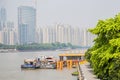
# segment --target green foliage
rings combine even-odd
[[[32,50],[30,51],[37,50],[52,50],[61,49],[72,48],[76,48],[76,46],[71,45],[73,44],[67,43],[61,43],[58,42],[54,43],[43,43],[45,44],[41,43],[42,44],[34,43],[30,44],[18,45],[8,45],[0,44],[0,49],[15,49],[16,48],[18,50]]]
[[[119,80],[120,78],[120,14],[117,15],[113,18],[108,19],[104,20],[99,20],[95,28],[91,29],[89,29],[89,33],[90,32],[95,35],[97,36],[94,40],[94,44],[90,49],[89,48],[85,54],[86,59],[91,63],[91,65],[93,68],[96,75],[103,80]]]
[[[15,49],[15,45],[5,45],[0,43],[0,49]]]
[[[73,72],[72,73],[73,76],[78,76],[79,74],[79,72],[77,71]]]
[[[22,45],[18,45],[17,48],[19,50],[54,50],[59,49],[72,48],[74,46],[69,43],[69,46],[67,42],[67,44],[63,43],[55,42],[57,43],[46,43],[42,44],[44,43],[38,44],[32,44],[34,43],[30,44]]]

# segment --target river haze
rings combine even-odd
[[[42,51],[40,52],[22,52],[6,53],[0,53],[0,80],[77,80],[77,77],[71,75],[72,72],[76,71],[76,69],[72,69],[68,70],[67,68],[62,69],[64,70],[48,69],[44,69],[28,70],[21,70],[20,65],[23,64],[24,59],[29,58],[34,58],[38,57],[42,55],[50,56],[54,56],[54,57],[58,58],[58,54],[60,53],[64,53],[64,51]]]

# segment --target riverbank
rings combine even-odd
[[[83,64],[80,64],[79,66],[81,70],[80,73],[81,75],[80,76],[85,80],[101,80],[99,79],[98,79],[96,75],[94,73],[92,68],[91,68],[89,63],[87,62]],[[80,80],[81,80],[81,79],[80,78]]]

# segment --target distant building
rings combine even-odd
[[[79,33],[80,35],[79,30],[80,29],[76,27],[74,28],[73,28],[69,25],[64,25],[58,24],[55,26],[56,30],[55,29],[56,37],[56,42],[65,43],[70,43],[74,45],[80,45],[80,38]]]
[[[9,36],[10,32],[8,28],[4,28],[3,33],[3,44],[7,44],[8,46],[10,39],[10,34]]]
[[[93,40],[94,42],[95,35],[94,35],[89,32],[87,32],[87,45],[88,47],[93,45],[94,44]]]
[[[6,8],[5,10],[5,8],[1,8],[0,11],[0,16],[1,14],[0,19],[1,21],[6,22],[7,18]]]
[[[71,36],[72,42],[70,42],[74,45],[80,45],[81,38],[80,35],[80,28],[76,27],[72,29]]]
[[[43,33],[42,28],[36,28],[36,37],[35,35],[36,39],[36,43],[43,43]]]
[[[81,29],[80,30],[80,39],[81,37],[80,44],[82,46],[89,47],[93,45],[93,41],[95,37],[95,35],[94,35],[87,31],[89,30],[87,28],[83,28]]]
[[[35,43],[35,35],[36,21],[36,9],[32,7],[25,6],[22,6],[18,7],[18,30],[19,40],[19,44],[26,44]],[[23,31],[25,34],[26,35],[23,35]]]
[[[64,29],[63,36],[64,36],[63,43],[72,43],[72,27],[69,25],[64,25]]]
[[[3,31],[0,31],[0,43],[4,44],[3,43]]]
[[[14,30],[11,30],[9,36],[10,34],[9,45],[16,45],[17,43],[17,39],[16,30],[12,29]]]
[[[27,44],[28,42],[28,30],[27,32],[28,28],[28,25],[26,24],[22,24],[20,25],[19,26],[19,40],[20,44]]]
[[[9,21],[7,23],[7,28],[12,29],[14,28],[14,23]]]
[[[93,40],[95,37],[95,36],[91,34],[91,33],[87,31],[89,29],[85,28],[73,27],[69,25],[57,24],[55,26],[49,27],[48,26],[44,27],[40,27],[36,28],[36,43],[53,43],[57,42],[64,43],[72,43],[70,44],[84,47],[89,47],[93,45]],[[21,33],[25,35],[23,35],[26,39],[27,35],[26,37],[24,36],[28,34],[24,32],[26,32],[25,30],[27,29],[25,29],[21,31],[25,31]],[[26,41],[25,39],[24,41]]]
[[[18,42],[15,41],[17,41],[17,37],[15,28],[14,27],[14,23],[9,21],[8,23],[7,18],[7,12],[5,8],[1,8],[0,11],[0,43],[8,45],[14,45]]]
[[[8,22],[6,27],[2,30],[2,38],[3,42],[1,43],[8,45],[15,45],[17,43],[17,39],[16,30],[14,27],[14,23],[12,22]]]
[[[57,24],[55,27],[56,40],[56,42],[64,43],[64,26],[60,24]]]
[[[5,8],[1,8],[0,11],[0,30],[4,30],[2,29],[6,27],[7,16],[7,13]]]
[[[43,28],[37,28],[36,31],[36,43],[55,43],[56,42],[56,38],[55,29],[54,27],[45,27]]]
[[[55,28],[53,27],[49,29],[49,33],[50,37],[49,39],[50,43],[55,43],[56,41],[56,37]]]
[[[48,27],[44,27],[42,30],[43,34],[43,43],[50,43],[49,40],[50,36],[49,35],[49,28]]]

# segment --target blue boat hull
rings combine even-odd
[[[34,69],[41,68],[38,66],[33,65],[29,65],[23,64],[25,65],[21,65],[21,68],[25,69],[30,68]]]

